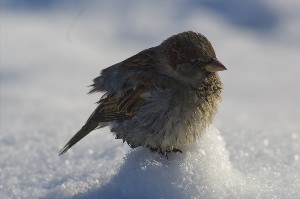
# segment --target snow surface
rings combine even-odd
[[[221,0],[207,1],[175,1],[171,4],[165,1],[64,1],[49,1],[45,6],[17,6],[18,0],[3,0],[0,12],[0,198],[79,198],[83,199],[106,198],[300,198],[300,84],[298,83],[300,75],[299,59],[300,47],[300,3],[296,1],[243,1],[231,0],[225,5]],[[94,103],[99,99],[100,95],[86,95],[91,80],[99,74],[100,70],[124,59],[146,48],[157,45],[169,36],[186,30],[192,30],[200,32],[207,36],[214,46],[218,57],[229,70],[219,73],[225,86],[221,107],[213,126],[208,129],[198,142],[187,147],[182,154],[172,154],[167,158],[140,148],[132,150],[119,140],[115,140],[108,128],[100,129],[90,134],[63,156],[58,157],[59,150],[82,125],[95,107]]]

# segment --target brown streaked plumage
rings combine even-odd
[[[119,63],[104,69],[99,77],[95,78],[90,93],[99,92],[106,92],[100,100],[97,108],[89,118],[86,123],[65,146],[60,152],[60,155],[64,153],[80,140],[93,130],[100,127],[110,126],[117,139],[121,139],[129,144],[133,148],[140,146],[148,147],[151,151],[156,151],[163,154],[174,151],[181,151],[180,147],[189,143],[196,141],[203,132],[207,126],[211,124],[216,113],[218,104],[221,99],[222,84],[216,71],[227,70],[217,59],[213,48],[210,42],[201,34],[190,31],[171,36],[160,45],[147,49]]]

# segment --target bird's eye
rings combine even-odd
[[[192,59],[190,62],[191,64],[201,66],[205,65],[211,61],[212,60],[208,61],[203,59],[198,58],[196,59]]]

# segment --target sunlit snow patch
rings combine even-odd
[[[123,164],[120,168],[119,172],[113,177],[109,183],[103,186],[98,190],[93,193],[88,193],[89,197],[118,198],[217,198],[221,195],[224,198],[236,198],[242,195],[246,196],[244,192],[246,183],[245,179],[238,171],[233,168],[229,159],[229,154],[225,147],[225,143],[219,131],[215,127],[211,127],[203,135],[198,142],[190,145],[182,149],[183,153],[175,153],[169,154],[167,158],[161,155],[150,152],[148,149],[140,148],[133,150],[127,154]]]

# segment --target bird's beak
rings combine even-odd
[[[204,67],[207,71],[211,72],[215,72],[220,71],[227,70],[227,69],[217,58],[213,58],[211,62]]]

